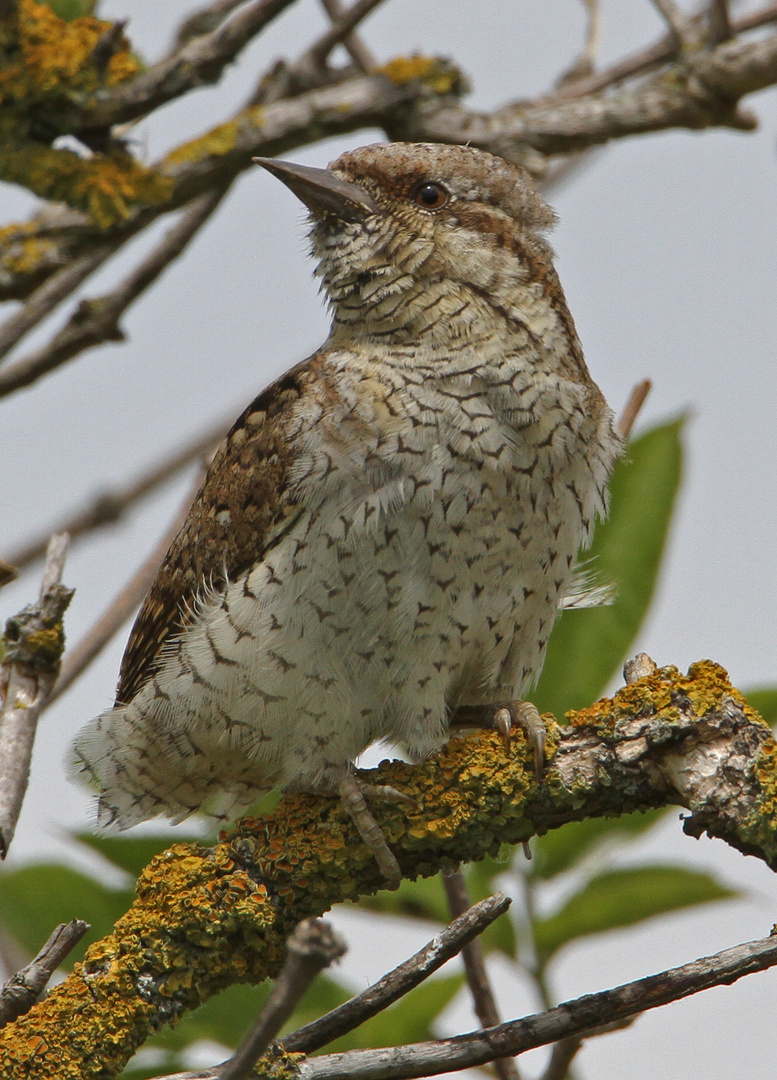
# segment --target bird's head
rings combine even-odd
[[[311,211],[313,252],[318,261],[318,273],[334,311],[335,325],[390,335],[394,326],[397,336],[454,333],[461,334],[485,308],[505,320],[525,300],[533,304],[548,287],[554,293],[558,287],[551,261],[552,252],[542,233],[554,224],[555,216],[533,188],[526,172],[487,152],[459,145],[394,143],[369,145],[343,154],[324,170],[268,159],[255,159],[285,183]]]

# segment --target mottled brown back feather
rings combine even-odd
[[[310,359],[297,366],[263,392],[244,411],[219,448],[183,526],[173,542],[158,575],[139,612],[122,661],[116,704],[127,704],[158,669],[160,653],[166,641],[186,627],[196,600],[204,587],[218,589],[226,579],[232,579],[261,558],[269,534],[294,511],[285,477],[291,456],[284,428],[292,409],[302,395]]]

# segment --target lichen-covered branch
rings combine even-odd
[[[496,852],[503,842],[517,843],[570,821],[674,804],[691,811],[683,826],[693,836],[705,831],[777,867],[777,749],[770,729],[749,708],[718,666],[702,661],[683,676],[673,668],[660,669],[572,717],[569,727],[549,726],[547,773],[538,784],[523,743],[517,738],[508,757],[497,734],[453,738],[443,752],[423,764],[384,763],[379,778],[406,792],[418,803],[418,812],[388,805],[380,823],[405,875],[413,878]],[[378,891],[382,884],[378,868],[337,801],[298,795],[284,800],[272,815],[257,821],[245,820],[211,850],[181,844],[156,857],[139,878],[136,903],[118,922],[113,934],[91,946],[83,963],[39,1005],[0,1034],[0,1076],[92,1080],[116,1074],[149,1033],[233,982],[262,980],[280,970],[286,936],[302,917],[320,915],[335,903]],[[78,1040],[71,1033],[77,1016]]]
[[[68,542],[67,533],[51,537],[38,602],[27,606],[6,623],[4,636],[0,639],[0,781],[0,860],[5,858],[12,840],[28,783],[30,763],[38,719],[58,674],[64,643],[63,617],[74,591],[60,584]]]

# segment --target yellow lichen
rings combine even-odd
[[[13,100],[27,108],[34,101],[72,95],[76,92],[91,93],[102,85],[113,86],[137,74],[140,69],[139,61],[130,53],[128,41],[111,57],[103,72],[93,63],[95,45],[112,24],[90,16],[83,16],[68,22],[59,17],[49,5],[31,0],[19,0],[15,41],[8,23],[4,29],[6,60],[0,69],[0,103]]]
[[[414,54],[408,57],[395,57],[377,70],[397,86],[413,81],[419,81],[438,94],[460,94],[466,88],[464,78],[461,72],[444,59]]]

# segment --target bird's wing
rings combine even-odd
[[[256,398],[236,422],[215,455],[202,486],[136,618],[121,665],[116,704],[127,704],[158,668],[161,649],[168,639],[183,629],[192,618],[198,597],[209,589],[217,589],[260,559],[267,545],[297,509],[288,495],[286,477],[292,454],[286,434],[287,421],[305,391],[311,359],[294,368]]]

